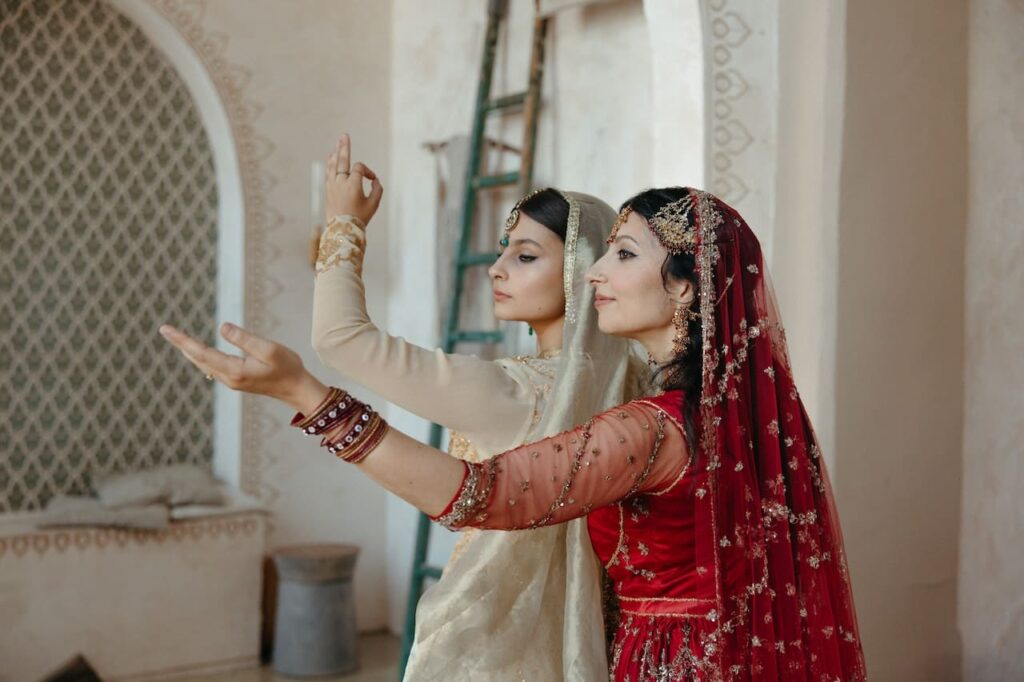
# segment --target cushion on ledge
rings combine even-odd
[[[221,488],[209,472],[192,465],[174,465],[170,466],[113,475],[94,481],[95,492],[105,507],[138,506],[163,503],[172,506],[191,504],[219,505],[223,503]]]
[[[108,508],[95,498],[89,497],[57,496],[50,500],[38,525],[42,528],[74,526],[93,526],[160,530],[169,526],[169,515],[167,506],[160,504],[119,508]]]

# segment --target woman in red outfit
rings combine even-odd
[[[464,463],[389,428],[373,410],[346,393],[321,385],[289,350],[227,325],[225,338],[250,354],[244,359],[224,355],[168,327],[161,331],[198,366],[234,388],[281,398],[301,411],[294,423],[383,485],[451,528],[528,529],[586,516],[593,546],[613,582],[619,618],[609,654],[613,680],[863,680],[866,676],[838,519],[818,443],[794,384],[785,339],[758,240],[737,212],[710,194],[685,187],[646,191],[625,202],[607,252],[590,270],[602,332],[639,340],[656,366],[657,392],[599,415],[580,428],[505,452],[483,463]]]

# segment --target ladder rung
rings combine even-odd
[[[528,94],[524,92],[505,96],[487,102],[484,107],[485,111],[495,111],[522,106],[525,102]]]
[[[473,185],[475,189],[479,189],[511,185],[517,184],[520,177],[519,171],[514,171],[502,174],[486,176],[478,176],[473,179]]]
[[[427,565],[422,565],[417,568],[418,574],[424,577],[432,578],[436,580],[440,579],[442,572],[440,568]]]
[[[454,343],[498,343],[502,341],[503,335],[501,331],[457,331],[453,336]]]
[[[472,253],[470,254],[465,254],[459,259],[458,264],[462,266],[481,266],[486,265],[488,266],[494,263],[498,255],[494,253]]]

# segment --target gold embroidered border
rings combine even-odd
[[[646,493],[652,496],[661,496],[671,491],[685,476],[689,470],[692,461],[692,457],[688,457],[686,463],[678,475],[669,486],[662,490]],[[685,430],[680,422],[673,416],[654,403],[644,399],[638,399],[633,402],[643,403],[657,410],[678,427],[685,440]]]
[[[640,611],[634,611],[622,609],[620,612],[622,614],[647,618],[662,618],[666,617],[677,618],[692,618],[706,620],[708,615],[707,613],[652,613]]]
[[[574,325],[577,321],[577,315],[574,291],[574,285],[577,260],[577,248],[579,232],[581,211],[579,203],[571,195],[555,190],[569,204],[569,212],[564,250],[563,267],[563,285],[565,301],[565,314],[567,323]]]
[[[674,602],[697,603],[708,603],[715,604],[717,600],[713,599],[687,598],[663,597],[633,597],[621,595],[617,595],[618,599],[622,601],[649,602]]]
[[[365,232],[365,226],[362,221],[352,215],[341,215],[330,218],[320,239],[317,259],[315,268],[318,275],[340,265],[343,261],[352,263],[357,276],[361,276],[366,241]]]
[[[626,540],[624,526],[624,514],[623,503],[620,501],[617,505],[619,513],[619,528],[618,543],[609,560],[603,567],[606,571],[615,564],[618,554],[625,549]]]

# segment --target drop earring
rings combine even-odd
[[[689,343],[689,321],[698,319],[699,315],[690,308],[681,304],[675,310],[673,317],[673,324],[675,331],[673,339],[673,353],[677,356],[681,355],[686,349]]]

